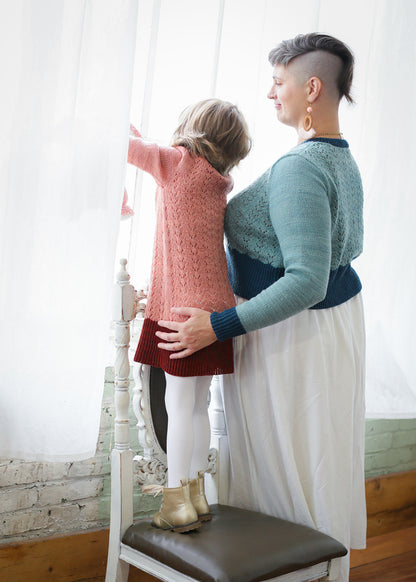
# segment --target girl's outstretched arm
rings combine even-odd
[[[130,135],[134,136],[135,137],[142,137],[140,133],[135,126],[131,123],[130,124]]]
[[[132,125],[130,125],[130,132],[128,156],[128,163],[129,163],[147,172],[153,176],[158,184],[161,185],[172,175],[176,168],[182,157],[181,150],[177,148],[160,146],[158,144],[145,141],[141,136],[137,129]]]

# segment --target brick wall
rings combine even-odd
[[[416,469],[416,419],[411,419],[389,420],[385,419],[373,420],[367,419],[366,424],[366,444],[365,465],[366,477],[372,477],[400,471],[404,471]]]
[[[47,463],[0,460],[0,543],[10,543],[19,540],[97,528],[108,525],[110,512],[110,465],[108,459],[114,415],[113,400],[113,370],[109,367],[106,371],[100,431],[96,456],[89,460],[71,463]],[[366,477],[370,477],[398,471],[416,469],[416,419],[404,420],[366,420],[366,455],[365,459]],[[141,496],[136,486],[134,504],[135,518],[151,515],[160,502],[151,496]],[[131,445],[134,451],[138,450],[137,431],[135,427],[136,420],[131,412]]]
[[[4,459],[0,459],[0,543],[10,543],[20,540],[102,527],[109,524],[110,506],[110,469],[109,454],[114,415],[113,396],[113,368],[106,368],[105,381],[100,429],[96,457],[83,461],[68,463],[51,463],[29,462]],[[135,519],[152,514],[159,501],[151,496],[141,496],[136,486],[134,505]],[[138,442],[135,417],[131,412],[131,424],[130,437],[133,450],[138,451]]]

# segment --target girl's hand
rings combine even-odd
[[[141,137],[141,135],[134,125],[130,123],[130,135],[136,137]]]
[[[209,345],[215,342],[217,339],[210,322],[210,312],[195,308],[182,307],[180,308],[172,308],[172,312],[181,315],[190,317],[186,321],[182,322],[166,321],[158,321],[159,325],[173,331],[165,332],[157,331],[156,336],[168,343],[159,343],[158,347],[175,353],[170,356],[171,359],[179,359],[184,358]]]

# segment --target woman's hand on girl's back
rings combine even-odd
[[[198,308],[180,307],[178,308],[174,307],[171,312],[188,317],[187,321],[182,322],[168,321],[159,321],[158,324],[162,327],[172,330],[171,332],[156,331],[156,335],[167,343],[158,343],[159,348],[174,352],[170,357],[172,359],[179,359],[184,358],[215,342],[217,339],[210,322],[210,312]]]

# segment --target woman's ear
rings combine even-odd
[[[318,98],[321,92],[322,88],[322,84],[321,80],[317,77],[311,77],[307,82],[307,94],[308,100],[311,104],[312,103]]]

